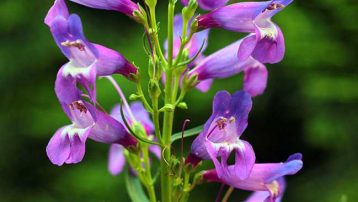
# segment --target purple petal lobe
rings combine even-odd
[[[116,175],[120,174],[123,170],[125,163],[125,159],[123,151],[124,149],[121,145],[117,144],[113,144],[110,146],[109,155],[109,160],[108,167],[109,171],[112,175]]]
[[[213,79],[206,79],[208,80],[204,80],[199,83],[196,87],[199,91],[204,92],[210,91],[208,90],[211,88],[213,81]]]
[[[265,91],[267,83],[268,76],[268,72],[266,68],[262,63],[258,62],[256,64],[252,64],[252,65],[245,69],[244,74],[244,87],[243,85],[244,90],[254,97],[255,96],[260,95]]]
[[[276,36],[271,36],[273,37],[266,36],[257,42],[256,46],[252,53],[252,56],[259,61],[263,63],[268,63],[272,64],[280,62],[283,59],[285,51],[285,43],[283,35],[281,30],[278,26],[274,25],[272,26],[275,27],[271,29],[276,29]]]
[[[70,154],[70,141],[68,136],[62,137],[61,138],[62,131],[63,131],[65,127],[61,128],[60,128],[50,140],[46,148],[47,155],[51,162],[56,165],[60,166],[63,165],[68,158]]]
[[[238,60],[241,61],[246,61],[251,55],[253,51],[254,51],[257,44],[257,36],[255,35],[250,35],[243,39],[243,40],[241,44],[238,49],[238,54],[237,52]]]
[[[69,15],[68,9],[66,5],[64,0],[55,0],[54,4],[53,5],[48,12],[46,17],[45,18],[45,24],[49,25],[50,27],[53,21],[56,17],[62,17],[66,19]]]
[[[242,140],[241,142],[244,146],[242,148],[236,149],[235,162],[235,168],[236,172],[235,173],[239,178],[240,179],[244,179],[248,178],[255,163],[255,159],[256,160],[254,151],[251,145],[247,142]]]

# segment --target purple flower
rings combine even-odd
[[[154,127],[153,123],[150,118],[149,113],[145,109],[142,103],[138,102],[134,102],[130,105],[130,109],[123,108],[123,112],[126,119],[130,125],[134,124],[135,122],[140,123],[143,127],[147,135],[150,136],[154,131]],[[109,155],[109,159],[108,166],[109,172],[113,175],[117,175],[121,173],[125,164],[124,147],[118,144],[112,144],[110,148]],[[125,124],[124,123],[120,111],[120,105],[116,105],[111,112],[111,116],[121,123]],[[155,155],[159,160],[161,157],[161,151],[160,146],[154,145],[149,146],[149,151]],[[130,117],[132,113],[135,120]]]
[[[302,154],[295,154],[290,156],[286,162],[282,163],[277,163],[255,164],[248,178],[244,179],[237,178],[235,167],[231,166],[228,167],[229,175],[221,176],[219,175],[217,170],[210,170],[204,172],[203,177],[206,181],[211,182],[217,182],[224,183],[239,189],[253,191],[259,191],[252,196],[246,201],[257,201],[278,202],[282,196],[285,188],[285,184],[283,176],[288,175],[294,175],[301,169],[303,165],[302,158]],[[262,200],[257,200],[264,196],[267,196]],[[266,194],[262,193],[265,192]]]
[[[250,57],[245,60],[239,60],[237,56],[236,52],[242,44],[242,40],[239,40],[220,50],[210,55],[204,59],[200,61],[198,65],[193,69],[189,72],[189,76],[197,76],[201,88],[209,89],[212,82],[211,78],[212,79],[217,78],[224,78],[232,76],[241,72],[244,72],[245,76],[244,81],[244,89],[253,96],[259,95],[263,93],[266,87],[267,77],[268,75],[266,67],[261,63],[251,57]],[[205,82],[204,85],[200,83]]]
[[[107,48],[100,45],[89,42],[85,37],[82,30],[82,24],[80,18],[74,14],[69,16],[67,8],[63,0],[56,0],[54,4],[49,11],[45,19],[45,23],[49,26],[56,43],[63,53],[69,60],[69,62],[62,66],[57,76],[56,85],[56,91],[61,103],[69,104],[78,99],[74,94],[78,93],[75,87],[78,82],[84,87],[92,99],[95,100],[95,81],[97,76],[104,76],[118,73],[130,78],[132,74],[136,74],[137,69],[121,55],[115,51]],[[69,97],[76,97],[75,99],[69,99]]]
[[[251,56],[263,63],[277,63],[283,59],[285,48],[283,35],[280,28],[271,21],[271,17],[281,10],[286,6],[290,4],[293,0],[271,0],[273,1],[236,3],[223,7],[219,8],[207,14],[198,17],[198,26],[202,29],[218,27],[237,32],[251,33],[243,41],[238,52],[238,56],[241,62]]]
[[[216,8],[218,8],[225,5],[229,0],[197,0],[198,3],[200,8],[204,9],[205,10],[212,10]],[[190,0],[181,0],[182,3],[187,6],[189,1]]]
[[[139,9],[138,5],[130,0],[70,0],[73,2],[86,6],[97,9],[112,10],[120,12],[130,17],[133,17],[135,11],[139,11]]]
[[[78,163],[83,159],[85,152],[85,143],[88,138],[98,142],[109,144],[120,144],[126,147],[136,146],[137,142],[126,130],[123,125],[110,116],[101,111],[100,111],[88,103],[80,100],[79,100],[67,105],[63,105],[64,110],[73,123],[58,129],[47,145],[46,151],[49,158],[52,163],[60,166],[64,164]]]
[[[215,95],[213,103],[213,112],[209,119],[205,124],[203,130],[192,144],[190,157],[187,163],[196,164],[198,160],[206,159],[210,159],[214,162],[218,176],[226,176],[228,171],[227,161],[231,153],[235,151],[235,166],[234,164],[235,173],[240,179],[244,179],[248,177],[255,162],[255,154],[251,145],[247,142],[240,139],[241,134],[243,133],[247,126],[248,115],[252,106],[252,101],[250,95],[243,91],[239,91],[232,95],[225,91],[220,91]],[[217,157],[221,157],[221,162],[218,161]]]

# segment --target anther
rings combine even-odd
[[[81,40],[71,41],[69,40],[64,41],[66,42],[61,42],[61,45],[65,47],[75,47],[79,49],[81,51],[85,51],[85,47],[84,44],[82,44]]]
[[[224,117],[220,117],[216,122],[217,125],[219,129],[220,130],[224,129],[226,126],[227,119]]]
[[[271,10],[269,11],[274,10],[280,8],[284,8],[285,6],[283,4],[277,3],[272,3],[264,10],[262,11],[264,12],[268,10]]]
[[[230,117],[229,122],[230,123],[236,122],[235,121],[235,117],[231,116],[233,117]]]
[[[78,110],[81,112],[87,113],[87,109],[85,105],[80,101],[75,101],[73,102],[69,105],[71,110],[77,109]]]

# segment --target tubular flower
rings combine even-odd
[[[263,63],[277,63],[283,59],[285,48],[283,35],[280,28],[276,24],[271,21],[271,17],[281,10],[286,6],[290,4],[293,0],[271,0],[273,1],[236,3],[223,7],[217,9],[207,14],[197,17],[199,28],[203,29],[216,27],[238,32],[250,33],[243,41],[238,52],[238,56],[241,62],[251,56]]]
[[[63,165],[64,163],[68,164],[80,162],[83,158],[85,153],[85,143],[88,138],[98,142],[109,144],[117,143],[122,145],[125,147],[135,146],[137,142],[125,129],[123,125],[110,116],[101,111],[100,111],[88,103],[81,100],[77,100],[70,104],[63,106],[68,116],[72,122],[72,124],[63,127],[56,131],[56,132],[49,142],[46,149],[47,154],[51,162],[59,166]]]
[[[199,0],[197,1],[198,3],[200,8],[206,10],[212,10],[216,8],[218,8],[225,5],[229,0]],[[182,3],[187,6],[189,1],[190,0],[181,0]]]
[[[49,11],[45,19],[45,23],[49,26],[56,43],[63,53],[69,60],[69,62],[62,66],[57,76],[56,83],[56,93],[59,98],[61,103],[70,104],[75,100],[68,100],[68,97],[72,97],[78,90],[74,87],[78,82],[84,87],[92,99],[95,100],[95,81],[97,76],[104,76],[119,73],[130,79],[131,74],[136,74],[137,69],[121,55],[115,51],[97,44],[90,43],[85,37],[82,30],[82,24],[80,19],[76,14],[69,15],[66,5],[63,0],[56,0],[54,4]]]
[[[212,170],[204,171],[203,179],[209,182],[217,182],[224,183],[228,185],[239,189],[251,191],[259,191],[251,196],[247,201],[252,201],[279,202],[282,197],[285,187],[285,182],[283,178],[286,175],[294,175],[302,168],[303,164],[302,159],[302,155],[297,153],[290,156],[286,162],[282,163],[277,163],[255,164],[248,178],[244,179],[237,178],[235,173],[236,171],[234,166],[228,166],[229,175],[220,177],[217,170]],[[262,197],[266,197],[262,200],[258,200]]]
[[[141,102],[133,102],[130,106],[130,111],[124,107],[123,112],[126,119],[129,123],[131,125],[135,124],[136,122],[140,124],[144,129],[147,135],[150,136],[154,131],[154,127],[153,123],[150,119],[149,113],[145,109]],[[112,144],[109,151],[109,157],[108,168],[109,172],[113,175],[117,175],[121,173],[125,164],[124,147],[118,144]],[[120,105],[116,105],[111,112],[111,116],[124,125],[120,110]],[[149,151],[153,154],[159,159],[161,158],[161,150],[159,146],[155,145],[149,146]],[[131,118],[131,112],[135,119]]]
[[[70,0],[73,2],[86,6],[97,9],[110,10],[112,10],[120,12],[130,17],[134,17],[134,13],[135,11],[139,11],[139,9],[138,5],[130,0]]]
[[[220,91],[215,95],[213,103],[213,112],[208,121],[205,123],[203,131],[199,135],[192,144],[190,158],[186,162],[194,165],[198,161],[205,159],[210,159],[214,162],[217,173],[220,177],[228,175],[228,170],[227,161],[231,153],[235,152],[235,163],[234,167],[237,175],[240,179],[244,179],[248,177],[255,162],[255,154],[251,145],[247,142],[240,139],[241,134],[243,133],[247,126],[248,115],[252,106],[252,101],[250,95],[243,91],[239,91],[232,95],[225,91]],[[217,157],[221,157],[221,162],[218,161]]]
[[[237,57],[236,51],[239,49],[243,41],[239,40],[220,50],[210,55],[204,59],[200,61],[198,65],[193,69],[189,71],[189,77],[196,76],[200,84],[205,87],[209,90],[212,80],[210,79],[219,78],[224,78],[232,76],[241,72],[244,72],[245,76],[244,81],[244,89],[253,96],[259,95],[263,93],[266,87],[267,77],[268,75],[266,67],[261,63],[254,59],[255,58],[250,57],[243,61],[240,61]],[[209,84],[201,84],[201,83],[209,80]]]

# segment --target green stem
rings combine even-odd
[[[157,53],[158,54],[160,59],[163,64],[166,64],[166,60],[163,53],[161,49],[161,46],[158,37],[158,31],[156,19],[156,15],[155,6],[149,8],[150,10],[150,15],[151,25],[153,33],[151,33],[152,37],[154,41],[154,45]]]
[[[190,173],[186,172],[184,174],[184,180],[183,191],[182,195],[180,199],[180,202],[186,202],[188,200],[190,191],[191,191],[191,186],[189,182],[190,178]]]
[[[156,197],[155,190],[153,184],[153,179],[151,173],[149,158],[148,146],[143,146],[143,156],[145,168],[145,172],[147,184],[146,186],[149,196],[151,202],[156,202]]]
[[[171,139],[172,131],[174,116],[174,111],[168,110],[164,112],[163,129],[163,134],[162,139],[163,143],[162,152],[163,155],[161,161],[161,190],[162,202],[172,202],[172,178],[170,161],[171,155]],[[173,95],[174,91],[173,90],[173,71],[172,67],[173,61],[173,29],[174,9],[175,7],[174,2],[170,1],[168,7],[168,67],[166,73],[165,98],[165,105],[169,104],[174,105]]]
[[[146,109],[150,112],[154,111],[153,110],[151,106],[149,104],[143,92],[143,90],[141,84],[138,82],[136,86],[137,86],[137,92],[140,97],[141,101],[142,101]]]

